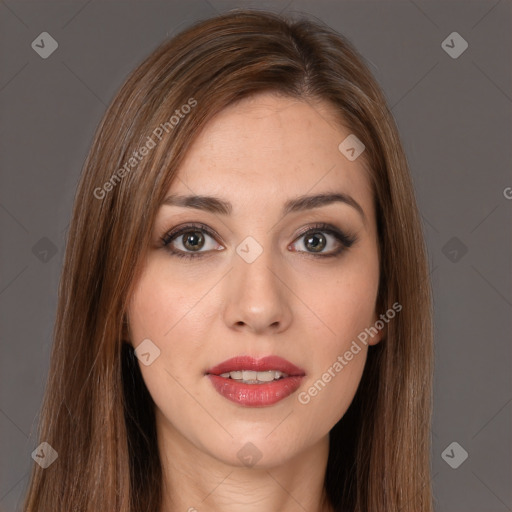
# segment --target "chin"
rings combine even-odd
[[[215,445],[210,447],[212,456],[226,464],[238,467],[244,467],[256,469],[271,469],[285,464],[300,454],[304,448],[304,444],[298,435],[286,429],[280,436],[276,433],[268,435],[271,430],[266,429],[265,433],[256,434],[248,428],[242,433],[241,431],[237,436],[234,432],[232,437],[225,443],[215,443]]]

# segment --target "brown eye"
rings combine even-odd
[[[296,252],[307,254],[320,257],[329,257],[339,255],[352,246],[358,239],[353,235],[349,235],[340,230],[333,225],[321,223],[310,228],[301,234],[290,247]],[[299,248],[293,247],[299,245]],[[302,244],[303,248],[300,247]]]
[[[189,231],[188,234],[183,234],[181,242],[185,248],[192,251],[196,251],[200,249],[204,246],[205,239],[203,235],[200,231]]]
[[[304,239],[304,243],[307,249],[311,249],[312,252],[320,252],[326,247],[327,243],[326,238],[321,232],[316,232],[318,233],[310,234]]]
[[[224,247],[216,242],[217,235],[205,225],[188,225],[172,230],[161,239],[163,245],[172,255],[185,258],[190,258],[206,256],[215,250],[222,250]]]

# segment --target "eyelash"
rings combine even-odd
[[[310,255],[314,257],[323,258],[334,257],[339,255],[349,248],[357,241],[357,237],[354,235],[347,234],[332,225],[324,223],[318,223],[309,227],[297,236],[293,243],[309,234],[313,234],[318,232],[330,234],[340,243],[342,247],[334,252],[326,254],[320,253],[316,254],[311,252],[301,251],[294,251],[303,254]],[[173,240],[186,233],[193,231],[200,231],[204,232],[214,239],[218,236],[207,226],[200,223],[191,223],[176,230],[172,230],[164,235],[161,239],[164,248],[169,251],[171,255],[186,259],[192,259],[206,256],[212,251],[194,252],[186,252],[174,249],[170,245]]]

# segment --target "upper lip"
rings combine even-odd
[[[234,371],[248,370],[251,371],[265,371],[276,370],[291,376],[305,376],[304,370],[298,367],[287,360],[275,355],[272,355],[257,359],[251,356],[237,356],[229,359],[207,370],[206,374],[218,375]]]

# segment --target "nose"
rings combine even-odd
[[[227,326],[232,329],[260,334],[274,334],[286,330],[291,323],[292,315],[290,303],[292,293],[281,268],[276,264],[270,250],[264,250],[256,260],[249,263],[235,253],[232,270],[228,274],[224,292],[225,298],[224,318]]]

